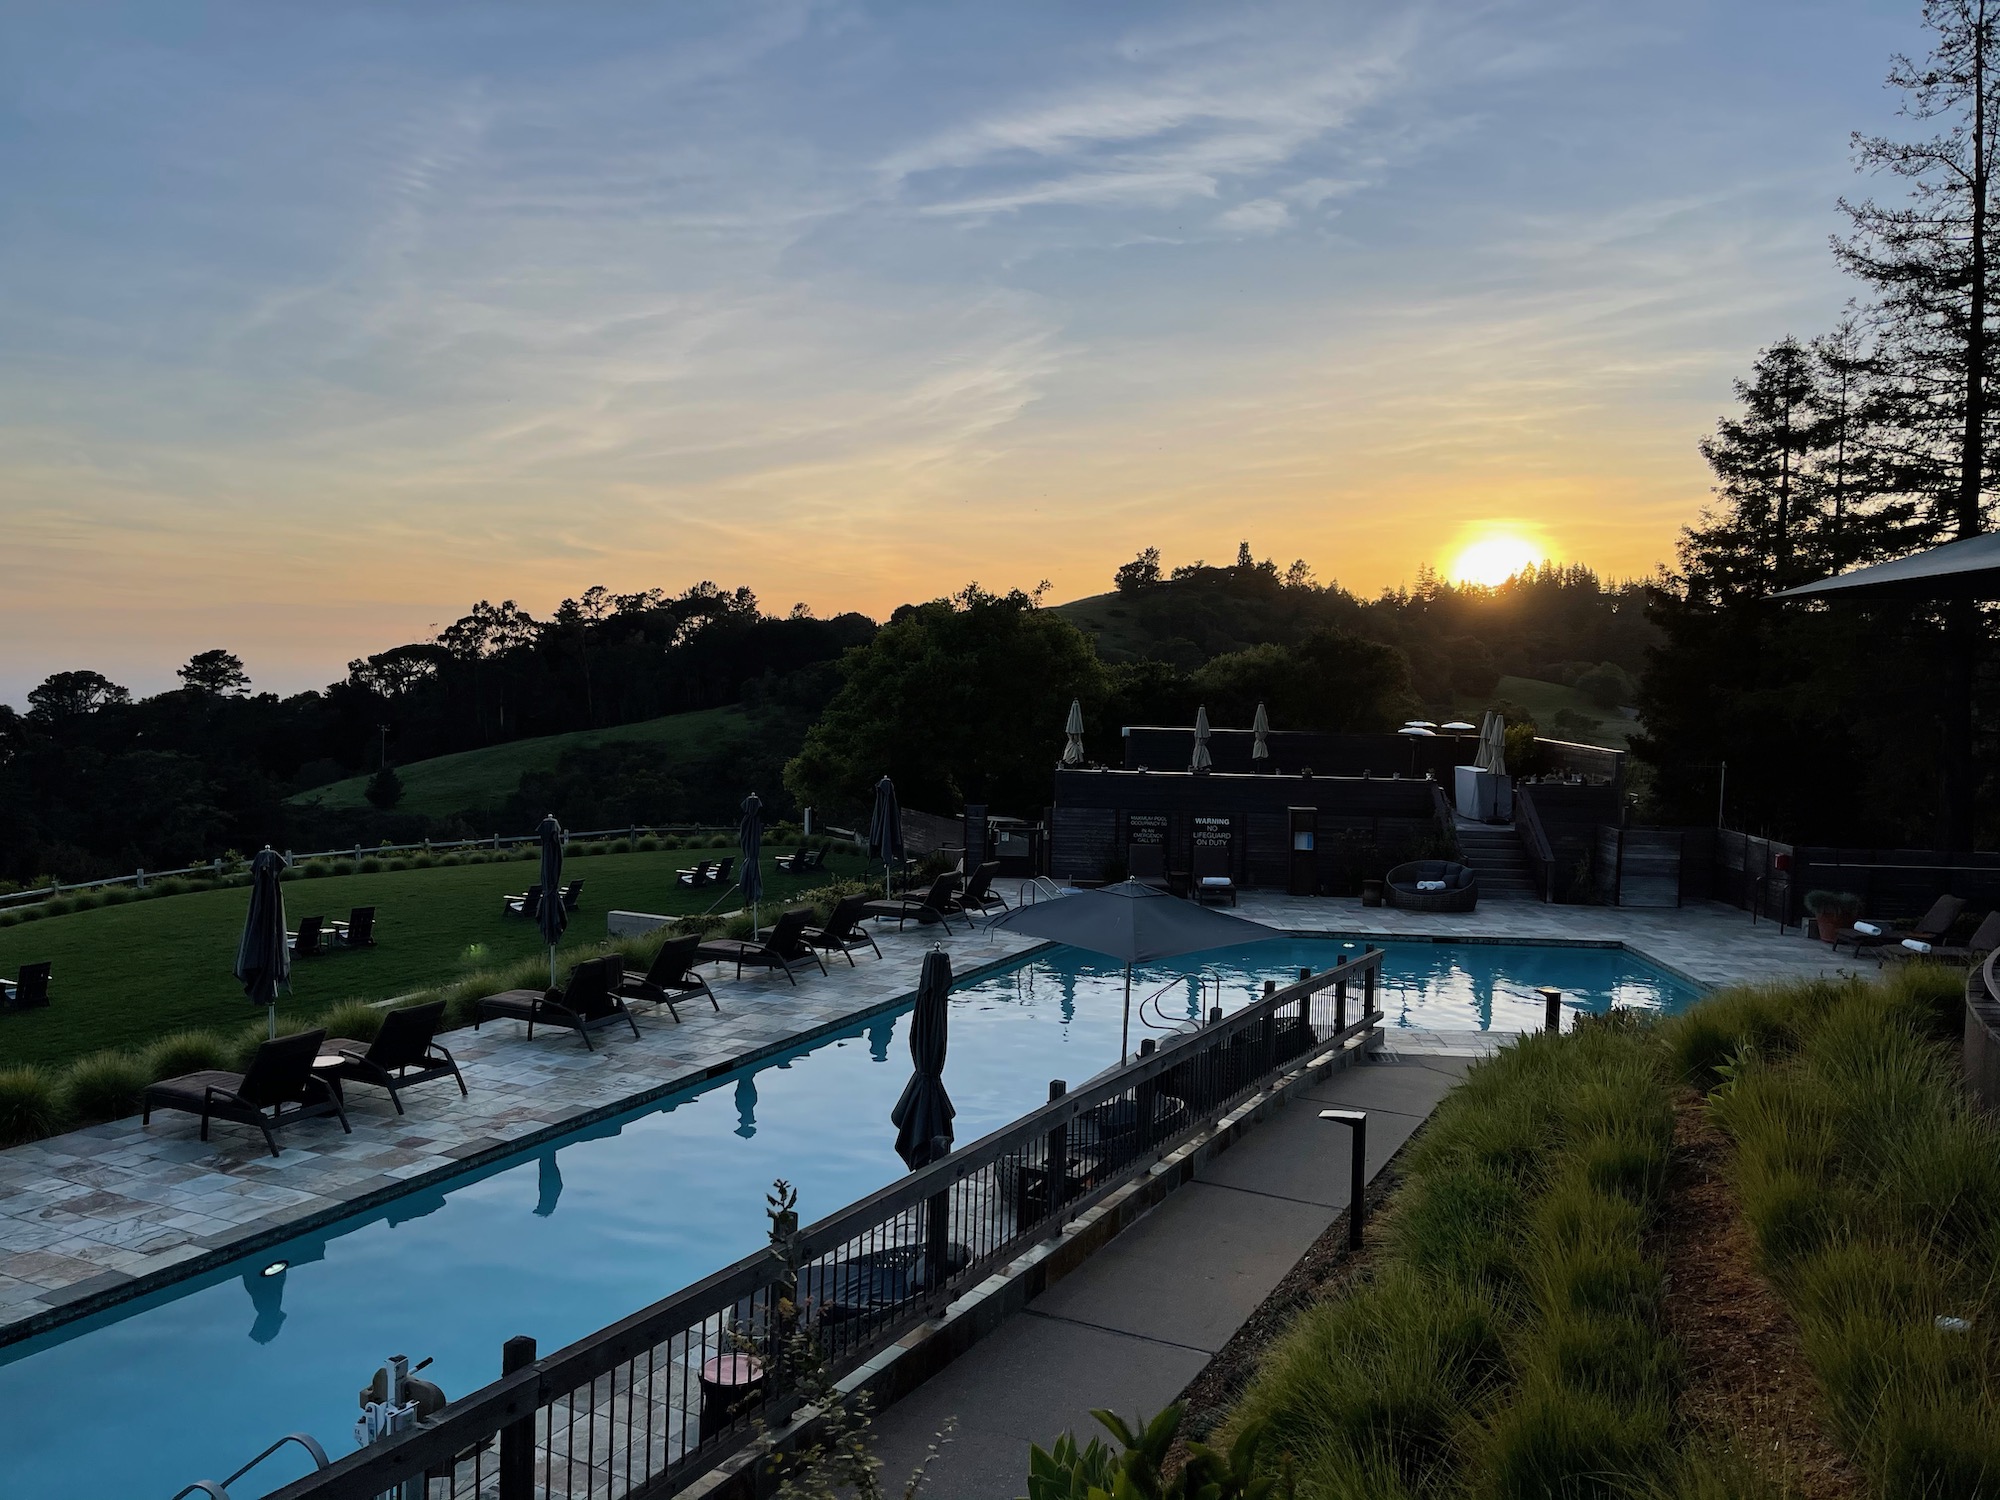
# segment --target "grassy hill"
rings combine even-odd
[[[1541,737],[1597,745],[1618,750],[1627,748],[1630,734],[1636,731],[1639,724],[1615,709],[1602,709],[1576,689],[1552,682],[1516,676],[1502,676],[1488,699],[1463,698],[1457,708],[1469,721],[1477,722],[1479,711],[1500,701],[1521,707],[1534,717]],[[1557,714],[1566,711],[1588,721],[1590,729],[1567,732],[1554,724]]]
[[[552,768],[565,752],[615,742],[652,742],[668,752],[692,755],[749,738],[747,720],[741,707],[730,706],[675,715],[609,728],[524,739],[477,750],[453,753],[395,768],[405,787],[399,810],[441,817],[497,802],[515,790],[524,771]],[[295,795],[290,802],[336,809],[365,807],[366,776],[356,776]]]
[[[238,886],[82,911],[0,929],[0,972],[12,976],[23,962],[52,961],[51,1006],[0,1018],[0,1070],[23,1062],[58,1063],[110,1047],[136,1047],[186,1027],[234,1031],[257,1018],[231,973],[249,894]],[[303,916],[343,917],[355,905],[376,905],[378,946],[296,961],[286,1014],[300,1023],[343,999],[378,1000],[445,983],[472,969],[506,964],[542,951],[535,925],[503,914],[502,897],[533,882],[537,865],[523,858],[477,865],[445,866],[287,881],[282,889],[290,926]],[[689,889],[676,885],[675,869],[736,852],[733,847],[583,855],[566,861],[565,875],[586,882],[563,946],[581,952],[605,941],[605,915],[611,908],[680,915],[741,904],[735,888]],[[767,916],[804,889],[864,872],[861,854],[830,854],[827,872],[792,877],[766,863],[763,911]]]

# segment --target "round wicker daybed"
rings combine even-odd
[[[1418,860],[1397,866],[1387,871],[1386,884],[1391,904],[1401,909],[1436,912],[1461,912],[1474,910],[1478,896],[1476,875],[1467,866],[1455,862],[1438,860]],[[1443,881],[1444,889],[1418,890],[1420,882]]]

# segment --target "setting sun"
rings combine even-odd
[[[1454,582],[1496,586],[1524,570],[1545,561],[1545,550],[1523,537],[1515,534],[1487,535],[1463,547],[1451,565],[1450,576]]]

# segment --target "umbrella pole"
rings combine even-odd
[[[1124,993],[1123,1016],[1121,1024],[1121,1067],[1127,1061],[1129,1053],[1129,1028],[1131,981],[1132,971],[1129,963],[1125,966],[1124,977]]]
[[[549,986],[552,990],[556,985],[556,950],[555,945],[551,944],[548,949],[550,978]]]

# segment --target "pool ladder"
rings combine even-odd
[[[1197,975],[1177,976],[1140,1001],[1136,1009],[1141,1024],[1150,1030],[1173,1033],[1205,1025],[1212,1013],[1209,997],[1212,984],[1215,1009],[1219,1009],[1222,1001],[1223,976],[1215,970],[1203,970]],[[1165,995],[1181,988],[1189,977],[1197,978],[1198,1016],[1170,1016],[1158,1005]]]
[[[201,1495],[213,1500],[230,1500],[228,1487],[285,1446],[295,1443],[304,1448],[313,1459],[316,1471],[330,1467],[330,1461],[321,1445],[309,1434],[294,1432],[280,1438],[220,1483],[206,1480],[195,1481],[176,1493],[171,1500],[183,1500],[187,1496]]]

